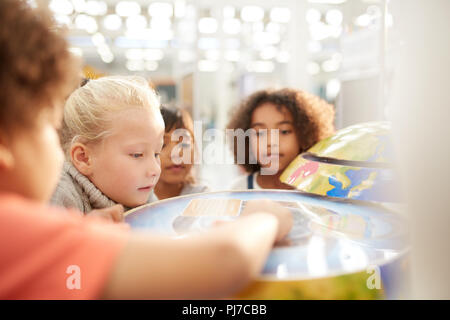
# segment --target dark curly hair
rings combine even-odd
[[[188,130],[191,135],[192,140],[194,147],[194,153],[196,150],[194,132],[193,121],[190,115],[186,110],[161,106],[160,110],[165,124],[165,132],[168,133],[172,130],[179,129],[184,129]],[[196,182],[195,174],[191,171],[186,177],[186,182],[193,184]]]
[[[277,90],[263,90],[256,92],[241,102],[241,104],[235,109],[227,128],[233,130],[241,129],[246,131],[250,128],[252,115],[255,109],[265,103],[273,103],[280,111],[283,107],[290,112],[294,120],[294,126],[300,147],[299,153],[304,152],[319,141],[331,135],[334,131],[334,107],[321,98],[307,92],[288,88]],[[250,153],[248,140],[246,137],[245,150],[245,164],[242,165],[245,170],[250,173],[256,172],[260,170],[260,165],[250,163]],[[238,153],[237,138],[234,136],[233,150],[235,161],[237,162]]]
[[[181,109],[171,108],[165,106],[161,106],[161,112],[165,125],[165,133],[169,132],[173,129],[178,129],[183,128],[188,130],[191,134],[193,139],[194,130],[193,127],[193,121],[191,117],[187,111]]]
[[[10,132],[33,125],[37,116],[43,109],[52,108],[56,105],[62,108],[64,100],[72,90],[76,88],[81,76],[80,61],[69,52],[67,42],[55,26],[48,10],[32,9],[25,0],[0,0],[0,7],[0,129]]]

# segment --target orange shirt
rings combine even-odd
[[[122,226],[106,222],[89,220],[81,216],[76,212],[69,213],[63,209],[49,207],[11,194],[0,194],[0,299],[99,299],[115,260],[127,241],[128,233]]]

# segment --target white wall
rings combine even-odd
[[[412,219],[412,240],[413,248],[412,263],[413,297],[420,298],[450,299],[450,192],[449,188],[450,174],[450,50],[448,31],[450,27],[450,0],[393,0],[390,5],[395,15],[403,45],[398,57],[393,90],[393,98],[390,102],[390,108],[395,116],[398,145],[401,151],[401,167],[404,174],[405,184],[410,207],[407,213]]]

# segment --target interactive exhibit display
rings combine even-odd
[[[392,163],[393,154],[389,134],[389,122],[374,122],[357,125],[338,131],[335,135],[320,142],[305,153],[298,156],[283,173],[280,179],[300,191],[262,190],[227,192],[214,192],[177,197],[153,203],[129,212],[125,219],[134,229],[146,229],[178,238],[210,228],[212,223],[218,220],[230,221],[237,218],[248,200],[267,199],[276,201],[292,210],[295,225],[285,240],[274,247],[269,256],[260,276],[234,298],[243,299],[396,299],[405,298],[407,291],[405,279],[408,271],[408,263],[405,222],[401,215],[386,208],[385,204],[399,203]]]

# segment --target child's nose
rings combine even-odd
[[[273,149],[278,148],[279,144],[279,135],[278,130],[270,130],[270,131],[267,137],[267,143],[268,147],[273,148]]]
[[[151,159],[150,158],[150,162],[147,168],[147,172],[146,173],[148,177],[155,177],[160,175],[161,173],[161,167],[159,161],[155,158]]]

